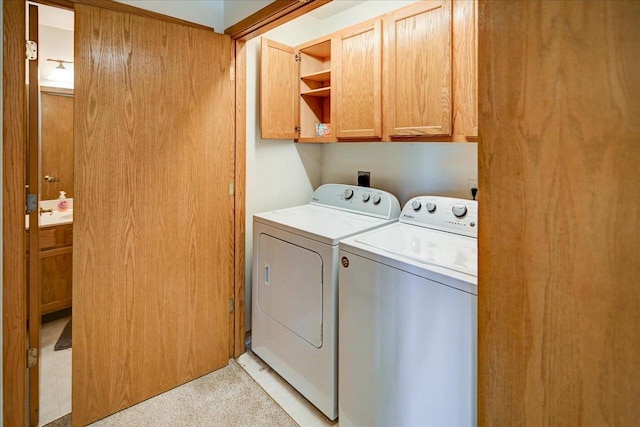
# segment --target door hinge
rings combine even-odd
[[[233,181],[229,183],[229,194],[230,196],[234,196],[235,194],[235,185]]]
[[[29,348],[27,352],[27,368],[32,368],[36,366],[37,365],[38,357],[38,349],[36,348]]]
[[[294,128],[295,132],[300,133],[301,131],[301,127],[299,126],[295,126]]]
[[[37,194],[33,194],[29,193],[26,196],[26,214],[30,214],[37,211]]]
[[[301,55],[296,54],[295,57],[295,62],[301,62],[302,58]]]
[[[37,59],[38,53],[38,47],[36,42],[27,39],[26,44],[26,58],[31,61],[33,61]]]
[[[229,301],[228,311],[229,313],[233,313],[234,312],[235,302],[233,298],[230,298]]]

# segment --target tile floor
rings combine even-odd
[[[41,328],[40,367],[40,410],[39,425],[42,426],[71,412],[71,349],[54,351],[54,347],[64,327],[71,318],[66,317],[43,324]]]

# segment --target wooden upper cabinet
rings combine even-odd
[[[299,122],[299,87],[298,83],[299,67],[295,59],[295,50],[291,47],[263,38],[261,42],[260,112],[261,124],[261,134],[263,139],[297,139],[299,135],[296,129]]]
[[[334,65],[335,74],[334,79],[335,107],[336,119],[334,127],[337,138],[382,138],[382,24],[380,18],[350,28],[333,37]]]
[[[390,137],[450,136],[452,132],[452,87],[451,52],[452,48],[451,33],[451,0],[431,0],[417,3],[388,14],[386,18],[388,89],[387,124]]]
[[[459,0],[453,0],[453,64],[454,110],[453,119],[455,135],[461,135],[471,140],[476,140],[478,135],[477,106],[477,1]]]

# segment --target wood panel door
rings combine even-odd
[[[337,138],[382,138],[382,26],[380,18],[354,27],[335,36],[333,40],[333,52],[335,75],[333,79],[335,119],[333,125]]]
[[[300,135],[296,129],[299,125],[300,108],[298,79],[299,75],[299,66],[295,59],[295,52],[293,48],[262,37],[261,42],[260,100],[261,135],[263,139],[297,139]]]
[[[451,117],[452,80],[451,73],[451,0],[430,0],[420,2],[386,15],[386,35],[388,82],[387,92],[388,96],[387,124],[390,137],[435,136],[448,136],[452,134]]]
[[[205,30],[109,10],[76,4],[75,145],[75,181],[73,259],[73,425],[84,425],[226,365],[230,356],[233,315],[229,313],[229,300],[233,297],[234,206],[230,188],[234,178],[234,93],[232,71],[232,44],[230,38]]]
[[[73,93],[58,91],[53,88],[41,91],[41,127],[42,131],[41,146],[42,200],[50,200],[58,198],[60,191],[65,191],[68,198],[73,196],[73,176],[74,170],[73,147]]]
[[[633,426],[640,420],[640,302],[637,222],[640,218],[640,200],[635,184],[640,182],[640,88],[637,69],[640,62],[640,2],[518,2],[484,1],[479,4],[479,64],[480,138],[478,146],[480,202],[478,314],[478,425],[483,426]]]

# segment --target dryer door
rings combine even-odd
[[[260,234],[258,241],[258,271],[253,274],[258,274],[258,307],[267,315],[312,345],[318,348],[322,347],[322,291],[323,283],[322,270],[323,264],[321,256],[315,252],[266,234]]]

